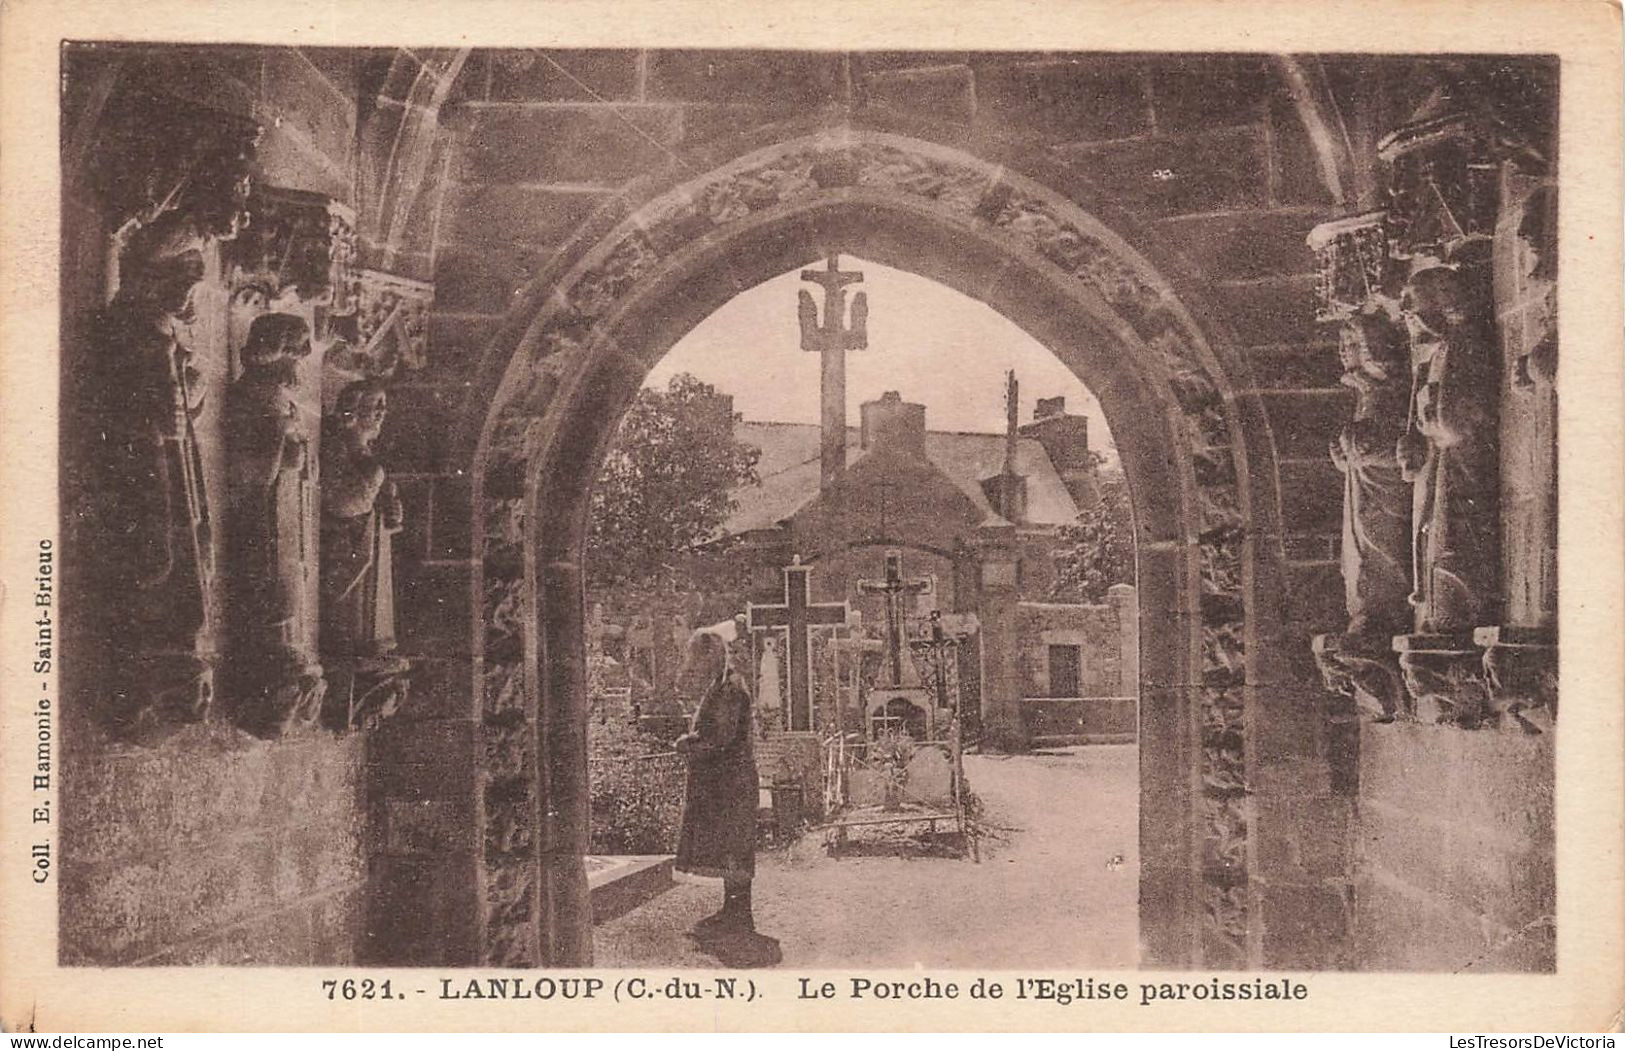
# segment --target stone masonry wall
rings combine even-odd
[[[1355,944],[1362,967],[1375,970],[1414,970],[1487,973],[1549,971],[1555,967],[1553,735],[1515,735],[1413,723],[1368,724],[1362,729],[1360,823]]]

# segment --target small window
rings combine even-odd
[[[1081,697],[1081,648],[1077,645],[1050,645],[1048,649],[1049,681],[1049,694],[1053,697]]]

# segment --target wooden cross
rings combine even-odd
[[[844,286],[863,281],[864,273],[840,271],[836,252],[827,257],[825,270],[802,270],[800,279],[823,286],[824,294],[823,319],[819,322],[817,306],[811,293],[803,288],[798,295],[802,351],[821,353],[821,488],[827,488],[844,471],[846,438],[845,413],[845,356],[847,351],[866,349],[867,295],[861,291],[854,294],[848,323]]]
[[[790,566],[784,567],[784,603],[776,605],[747,604],[748,626],[753,630],[785,628],[788,636],[789,730],[813,730],[810,674],[810,631],[814,626],[831,627],[847,623],[848,603],[810,603],[809,566],[802,565],[797,555]]]
[[[885,557],[885,579],[881,581],[859,580],[858,587],[861,594],[884,594],[887,608],[887,643],[891,676],[890,686],[902,685],[903,655],[906,644],[903,635],[903,617],[900,600],[905,595],[930,594],[932,586],[930,578],[905,579],[902,575],[902,558],[900,550],[889,550]]]

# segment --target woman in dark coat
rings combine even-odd
[[[730,663],[725,642],[718,634],[701,630],[690,637],[680,682],[686,694],[703,696],[687,733],[675,742],[675,749],[688,760],[688,774],[675,869],[693,875],[724,880],[723,910],[699,922],[700,926],[754,931],[751,902],[759,786],[754,756],[750,697],[743,677]]]

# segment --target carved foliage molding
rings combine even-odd
[[[1103,299],[1159,360],[1168,375],[1196,463],[1202,542],[1203,727],[1202,769],[1209,899],[1223,906],[1211,911],[1205,942],[1229,961],[1245,960],[1247,917],[1244,799],[1248,791],[1241,743],[1245,658],[1241,577],[1241,519],[1234,443],[1214,367],[1193,324],[1180,311],[1173,290],[1110,234],[1050,195],[991,165],[885,135],[843,142],[804,140],[740,161],[649,203],[561,282],[532,335],[535,357],[522,364],[487,442],[483,497],[487,527],[483,542],[485,730],[494,747],[508,733],[535,734],[536,700],[520,669],[522,649],[510,611],[524,599],[523,553],[514,520],[542,419],[565,371],[592,345],[594,328],[625,295],[638,288],[666,257],[696,239],[775,209],[856,187],[934,211],[953,223],[974,225],[1044,259],[1088,292]],[[520,894],[515,884],[539,878],[534,832],[500,831],[509,820],[534,822],[534,807],[518,811],[505,805],[511,782],[490,776],[485,793],[486,887],[502,899],[487,901],[485,963],[516,966],[534,951],[535,942],[512,926],[534,916],[517,902],[534,900],[533,884]],[[525,768],[524,783],[534,784],[534,759]],[[515,875],[516,856],[527,858],[522,877]]]
[[[236,297],[257,296],[263,310],[290,301],[334,307],[334,314],[350,308],[347,292],[354,285],[355,237],[354,212],[347,206],[319,193],[279,188],[257,188],[247,202],[251,222],[230,245],[225,255],[230,284]]]

